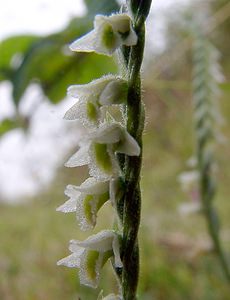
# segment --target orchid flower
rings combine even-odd
[[[96,130],[91,132],[79,149],[67,162],[64,166],[71,167],[75,167],[89,164],[90,175],[100,180],[107,180],[118,177],[120,173],[120,169],[115,153],[123,153],[130,156],[139,156],[140,152],[140,148],[138,144],[135,140],[127,131],[121,124],[117,123],[110,124],[104,123]]]
[[[106,75],[87,84],[81,85],[73,85],[69,87],[67,91],[68,95],[78,98],[78,102],[73,105],[65,114],[64,118],[68,120],[80,120],[83,124],[88,125],[93,125],[97,124],[101,116],[101,112],[100,108],[104,105],[122,104],[126,101],[127,95],[127,81],[118,76],[110,75]]]
[[[197,170],[193,170],[193,171],[184,172],[179,175],[178,179],[181,185],[183,191],[189,193],[193,191],[195,189],[197,189],[199,181],[200,176],[198,171]]]
[[[76,212],[76,215],[82,230],[86,230],[94,228],[96,224],[97,214],[99,210],[110,198],[109,191],[110,184],[109,181],[102,182],[98,181],[94,178],[90,177],[81,184],[80,186],[68,185],[65,191],[65,193],[70,199],[64,203],[64,204],[57,208],[57,211],[60,211],[66,213],[72,212]]]
[[[98,296],[97,300],[122,300],[121,295],[117,295],[113,293],[108,295],[105,297],[103,295],[103,289]]]
[[[137,41],[137,36],[131,25],[131,21],[130,17],[126,14],[113,14],[110,16],[96,15],[94,22],[94,28],[92,31],[80,38],[75,41],[69,46],[72,51],[88,52],[92,52],[94,51],[98,53],[108,55],[108,56],[112,55],[114,51],[123,45],[130,46],[136,45]]]
[[[91,236],[84,241],[72,240],[70,242],[69,250],[73,253],[57,262],[58,265],[63,265],[69,267],[75,267],[80,269],[79,273],[80,281],[83,284],[95,288],[97,288],[100,277],[100,271],[105,263],[109,258],[114,258],[114,265],[119,268],[123,266],[120,257],[120,248],[118,236],[114,231],[110,230],[104,230]]]

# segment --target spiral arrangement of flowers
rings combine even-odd
[[[79,120],[86,129],[87,133],[80,142],[80,147],[74,155],[64,165],[68,167],[88,166],[90,177],[79,186],[70,185],[66,187],[65,194],[70,198],[56,210],[66,213],[75,212],[81,230],[89,230],[94,228],[96,224],[98,211],[106,202],[110,202],[117,216],[118,222],[116,229],[107,229],[89,237],[85,241],[71,240],[69,245],[70,255],[58,261],[58,265],[79,268],[80,283],[94,288],[98,286],[101,270],[106,261],[111,260],[114,269],[120,284],[120,295],[111,294],[103,299],[136,299],[136,290],[138,281],[139,261],[137,236],[140,219],[140,177],[142,144],[141,140],[144,123],[144,111],[141,97],[140,70],[143,56],[144,44],[144,24],[150,8],[151,1],[128,1],[127,6],[127,13],[113,14],[109,16],[97,15],[95,17],[93,30],[75,41],[69,46],[72,51],[87,52],[93,52],[110,56],[116,53],[123,62],[123,75],[106,75],[87,84],[69,86],[68,95],[77,98],[77,102],[66,112],[64,118],[68,120]],[[114,105],[123,117],[118,120],[111,115],[109,111]]]

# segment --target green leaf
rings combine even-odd
[[[5,119],[1,122],[0,123],[0,137],[9,131],[13,129],[17,128],[18,125],[16,120],[14,119]]]
[[[18,115],[13,118],[12,119],[8,118],[0,122],[0,137],[12,130],[16,128],[20,128],[24,130],[25,132],[28,130],[30,123],[30,119],[27,117],[20,115]]]
[[[225,83],[221,83],[220,86],[222,90],[226,92],[230,92],[230,82],[223,82]]]
[[[17,66],[17,63],[20,63],[20,61],[28,50],[29,47],[39,39],[39,37],[32,35],[20,35],[22,36],[17,36],[8,38],[4,40],[0,43],[0,81],[3,80],[11,80],[11,77],[14,70]]]

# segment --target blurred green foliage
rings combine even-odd
[[[26,35],[10,37],[0,43],[0,81],[8,80],[12,83],[13,87],[12,95],[16,109],[16,111],[27,87],[32,83],[38,83],[41,87],[45,96],[47,96],[52,103],[58,103],[65,97],[67,86],[72,84],[85,83],[106,73],[111,72],[115,72],[117,69],[114,62],[110,58],[96,54],[72,53],[68,48],[68,44],[77,38],[83,35],[93,28],[92,17],[97,13],[108,14],[118,10],[118,6],[115,0],[111,0],[108,5],[107,1],[94,0],[87,0],[86,3],[89,13],[85,16],[81,18],[73,18],[65,29],[57,33],[43,37],[39,36]],[[0,125],[2,127],[1,134],[5,133],[9,130],[20,126],[16,118],[10,122],[16,126],[9,126],[9,120]]]

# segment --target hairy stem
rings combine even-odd
[[[122,292],[124,300],[135,300],[139,274],[139,259],[138,232],[140,220],[141,204],[140,179],[140,175],[142,160],[142,135],[144,124],[144,112],[141,97],[141,86],[140,71],[143,58],[145,38],[145,16],[139,15],[138,16],[134,14],[133,21],[134,29],[138,37],[138,43],[123,54],[127,63],[128,83],[128,93],[126,111],[126,126],[127,130],[137,141],[141,149],[141,154],[138,156],[126,156],[124,169],[125,191],[123,214],[123,234],[122,257],[123,264],[122,279]],[[141,11],[142,0],[140,1],[140,6],[137,11],[138,15]],[[129,56],[127,60],[127,52]]]

